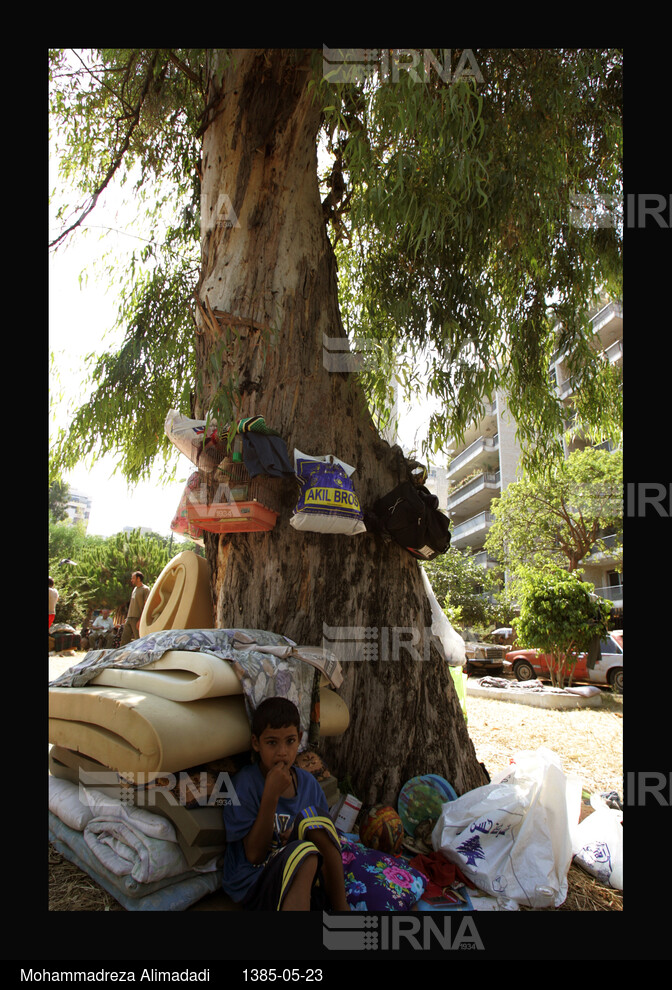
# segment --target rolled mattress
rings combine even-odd
[[[207,698],[224,697],[243,694],[241,681],[228,661],[207,653],[177,650],[170,650],[159,659],[137,669],[107,667],[90,683],[97,686],[117,687],[137,692],[154,694],[166,699],[181,702],[189,702]],[[321,674],[321,686],[326,686],[329,681]]]
[[[189,702],[178,702],[152,694],[97,685],[78,688],[50,688],[49,693],[49,742],[87,755],[105,766],[123,773],[170,773],[245,751],[251,747],[250,728],[242,695],[202,699]],[[326,736],[340,735],[348,726],[350,715],[343,699],[330,689],[320,691],[320,734]]]

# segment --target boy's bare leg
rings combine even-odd
[[[310,841],[316,845],[323,857],[322,873],[326,892],[333,911],[350,911],[350,907],[346,899],[342,858],[340,848],[337,848],[327,832],[314,827],[310,832]]]
[[[290,886],[283,900],[280,910],[285,911],[310,911],[312,886],[317,868],[317,857],[312,854],[304,859],[296,870]]]

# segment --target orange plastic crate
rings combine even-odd
[[[187,505],[188,516],[190,520],[204,530],[217,533],[258,532],[271,530],[275,525],[279,514],[256,501],[233,502],[213,503],[207,505],[191,503]]]

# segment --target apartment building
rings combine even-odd
[[[69,521],[73,524],[78,523],[83,523],[85,531],[88,526],[92,501],[91,497],[73,489],[69,489],[68,498],[66,509]]]
[[[597,594],[613,602],[615,616],[623,618],[623,574],[616,569],[619,559],[615,546],[616,538],[613,534],[606,534],[603,539],[604,548],[595,550],[581,562],[585,580],[593,583]],[[623,369],[623,320],[622,305],[612,301],[602,306],[592,318],[594,333],[593,344],[607,362]],[[560,397],[568,407],[567,428],[571,429],[573,418],[571,412],[571,399],[577,384],[571,377],[567,368],[566,355],[557,352],[553,357],[553,368]],[[586,440],[577,434],[565,441],[565,454],[586,447]],[[605,441],[600,447],[610,450],[615,446],[611,441]]]
[[[505,393],[498,391],[493,401],[487,405],[480,419],[469,427],[462,442],[454,444],[446,475],[451,488],[445,507],[452,520],[452,546],[475,554],[477,561],[487,568],[496,566],[484,548],[485,539],[494,519],[490,505],[508,485],[520,478],[520,448],[515,436],[516,424],[507,409]],[[616,538],[612,535],[605,538],[606,549],[594,552],[582,562],[585,580],[594,583],[596,593],[613,601],[616,614],[623,614],[623,576],[616,571],[617,557],[609,551]],[[592,318],[595,333],[594,344],[607,361],[622,367],[623,353],[623,318],[621,304],[610,302],[597,311]],[[568,372],[566,354],[557,351],[552,357],[551,373],[554,377],[560,398],[567,408],[566,428],[571,429],[572,418],[572,397],[576,391],[577,383]],[[565,454],[585,446],[586,440],[576,435],[565,443]],[[610,450],[612,446],[608,440],[603,446]]]

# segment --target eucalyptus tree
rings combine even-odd
[[[124,343],[92,364],[94,392],[53,447],[53,464],[61,470],[86,455],[113,451],[127,477],[138,480],[168,448],[162,425],[169,406],[223,423],[259,413],[293,451],[335,455],[356,468],[353,480],[365,508],[408,474],[407,464],[378,433],[376,409],[387,402],[389,375],[439,398],[442,407],[432,420],[427,449],[444,449],[450,434],[460,433],[497,385],[505,385],[533,467],[549,462],[562,416],[548,379],[548,361],[559,331],[586,383],[578,412],[583,427],[616,436],[620,429],[619,389],[612,403],[601,398],[607,372],[591,351],[588,312],[598,291],[619,295],[621,251],[617,210],[601,225],[590,221],[590,202],[617,202],[621,183],[621,53],[613,49],[488,49],[412,52],[282,49],[124,49],[81,53],[87,68],[75,72],[65,52],[52,52],[52,111],[59,129],[62,166],[86,197],[61,223],[53,247],[75,235],[108,185],[134,168],[136,202],[151,213],[157,230],[120,298]],[[266,534],[207,535],[216,624],[274,629],[301,643],[319,644],[335,630],[354,647],[342,691],[351,713],[350,729],[325,751],[337,774],[348,771],[363,801],[394,801],[403,780],[420,772],[440,772],[461,792],[484,781],[449,675],[431,635],[431,616],[417,560],[369,531],[352,537],[298,532],[288,525],[294,495],[290,492],[275,528]],[[363,371],[334,359],[348,338]],[[157,181],[171,181],[171,194],[164,195]]]

